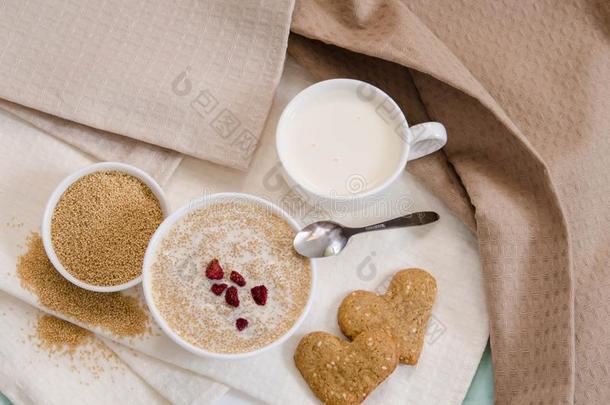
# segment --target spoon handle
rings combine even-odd
[[[394,228],[414,226],[424,225],[438,220],[439,216],[436,212],[428,211],[424,211],[422,212],[417,212],[409,214],[372,225],[358,228],[345,228],[343,232],[350,236],[360,233],[379,230]]]

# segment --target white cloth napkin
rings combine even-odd
[[[109,132],[89,127],[64,119],[0,99],[0,109],[4,110],[47,134],[54,136],[90,155],[95,159],[105,161],[125,161],[147,172],[162,185],[169,179],[183,157],[180,153]]]
[[[103,343],[95,348],[89,346],[83,349],[90,352],[93,359],[87,360],[76,356],[70,357],[54,355],[49,356],[47,351],[37,347],[38,341],[34,338],[36,321],[41,311],[1,291],[0,294],[0,390],[16,404],[119,403],[128,397],[130,403],[154,404],[171,402],[178,405],[213,403],[225,394],[228,387],[201,376],[107,341],[106,356],[110,354],[111,360],[95,353],[105,348]],[[43,175],[45,154],[62,157],[58,162],[64,158],[85,165],[92,161],[75,149],[14,118],[2,110],[0,114],[0,140],[4,146],[0,151],[3,157],[15,152],[11,160],[18,161],[20,156],[31,158],[25,160],[37,174],[32,179]],[[2,179],[6,179],[10,176],[19,190],[7,196],[4,186],[0,186],[0,206],[4,211],[0,223],[0,268],[14,276],[15,259],[23,247],[24,238],[30,231],[38,229],[39,211],[26,209],[15,215],[8,215],[22,202],[27,201],[27,193],[35,194],[34,182],[28,181],[19,186],[18,171],[4,171]],[[102,371],[92,374],[91,367],[101,367]],[[7,210],[7,204],[15,204],[13,209]],[[19,144],[19,148],[10,147]]]
[[[216,380],[272,404],[305,404],[317,402],[293,364],[292,356],[299,339],[308,332],[322,330],[341,335],[335,319],[340,300],[353,289],[368,289],[382,292],[390,276],[398,270],[413,266],[425,268],[437,278],[439,292],[427,333],[426,343],[417,367],[401,366],[370,396],[369,403],[461,404],[484,349],[488,334],[487,316],[477,244],[473,235],[441,202],[421,187],[406,171],[389,193],[388,204],[364,207],[358,214],[333,214],[334,218],[348,225],[371,223],[416,210],[435,210],[441,215],[440,221],[428,227],[395,230],[361,235],[355,238],[341,255],[319,261],[315,302],[308,317],[296,334],[284,344],[253,358],[237,361],[222,361],[199,358],[181,349],[164,336],[155,334],[141,341],[121,342],[141,352]],[[280,179],[274,145],[274,129],[281,109],[295,93],[312,82],[304,72],[289,61],[258,149],[249,172],[243,173],[191,158],[185,159],[165,188],[174,209],[194,198],[221,191],[241,191],[262,196],[283,206],[304,224],[314,218]],[[32,131],[23,131],[19,140],[10,136],[14,129],[0,125],[0,144],[6,145],[0,152],[0,172],[5,173],[0,183],[0,211],[4,217],[25,223],[24,229],[37,229],[44,204],[57,182],[70,172],[91,162],[87,157],[56,140]],[[0,263],[5,271],[0,272],[0,288],[34,305],[37,299],[21,288],[14,274],[15,258],[20,250],[15,246],[27,233],[22,229],[18,234],[3,231],[0,240]],[[98,333],[114,339],[107,331],[94,329]]]
[[[228,387],[221,384],[215,384],[205,377],[176,366],[160,361],[105,338],[102,341],[134,372],[156,390],[171,403],[177,405],[201,405],[210,404],[216,401],[228,391]]]
[[[113,356],[108,357],[109,348],[103,356],[98,348],[93,359],[81,360],[77,353],[72,359],[66,355],[49,355],[45,349],[36,347],[39,342],[34,338],[36,322],[40,312],[21,301],[2,293],[0,297],[0,326],[3,330],[0,334],[0,390],[16,404],[37,405],[67,403],[117,403],[127,397],[134,398],[133,404],[165,404],[165,400],[147,384],[143,384],[139,377]],[[96,371],[95,367],[99,367],[104,371]]]
[[[214,384],[202,377],[135,352],[114,343],[108,348],[101,341],[88,343],[78,348],[71,354],[51,353],[42,347],[35,330],[38,318],[43,312],[5,293],[0,293],[0,390],[17,405],[30,405],[85,403],[121,403],[128,397],[131,404],[165,404],[169,401],[174,404],[185,405],[209,404],[221,397],[228,390],[220,384]]]

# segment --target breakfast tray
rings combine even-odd
[[[420,210],[435,210],[442,218],[433,226],[364,234],[354,238],[339,256],[318,261],[316,299],[309,315],[296,334],[282,345],[253,358],[230,362],[199,358],[179,348],[154,327],[152,334],[142,339],[119,339],[103,330],[88,327],[96,332],[151,356],[208,377],[270,404],[314,404],[318,402],[300,376],[291,359],[300,337],[312,331],[321,330],[341,336],[336,320],[336,310],[341,299],[351,290],[362,289],[383,292],[392,274],[407,267],[422,267],[437,279],[438,294],[426,335],[425,345],[417,366],[399,366],[389,379],[371,394],[369,403],[402,403],[406,398],[415,403],[433,402],[458,405],[464,398],[481,358],[489,334],[481,268],[476,237],[441,202],[422,187],[412,176],[405,172],[388,192],[388,204],[362,206],[357,211],[331,212],[329,217],[349,226],[359,226]],[[55,186],[68,174],[95,161],[68,146],[31,128],[20,128],[19,146],[4,131],[0,140],[11,146],[0,150],[0,170],[3,174],[0,189],[14,198],[4,200],[3,213],[9,218],[17,218],[23,226],[8,229],[0,235],[1,259],[0,289],[34,306],[39,306],[35,297],[21,287],[14,270],[16,257],[23,252],[23,242],[27,234],[38,229],[44,205]],[[273,144],[275,122],[285,103],[297,92],[310,83],[288,71],[285,75],[252,165],[247,174],[187,157],[164,187],[173,209],[216,192],[239,191],[266,198],[290,212],[297,221],[304,224],[329,215],[312,208],[295,189],[289,187],[282,181]],[[24,149],[24,153],[14,154],[15,148]]]

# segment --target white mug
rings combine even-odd
[[[410,127],[405,116],[396,103],[385,92],[368,83],[351,79],[331,79],[311,85],[295,96],[285,108],[278,122],[276,133],[276,146],[278,155],[283,167],[283,175],[290,186],[297,187],[315,202],[346,202],[366,199],[372,196],[380,195],[392,185],[404,170],[407,162],[435,152],[444,146],[447,140],[446,128],[439,122],[427,122]],[[354,181],[354,190],[350,189],[349,194],[341,194],[331,190],[317,188],[293,163],[303,156],[295,156],[294,145],[289,145],[294,139],[298,115],[335,94],[340,94],[349,102],[355,102],[354,106],[360,108],[360,104],[365,103],[376,113],[375,121],[384,122],[384,131],[391,136],[396,135],[403,142],[392,141],[399,150],[392,149],[391,158],[383,162],[388,168],[386,173],[369,188],[358,190],[358,178],[351,179],[347,178],[346,182]],[[329,162],[315,162],[322,167]],[[325,125],[324,121],[315,125]],[[390,134],[388,127],[394,132]],[[299,134],[300,137],[308,134]],[[306,149],[303,154],[309,153]]]

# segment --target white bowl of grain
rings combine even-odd
[[[292,241],[299,228],[298,223],[279,207],[259,197],[238,193],[218,193],[189,203],[170,215],[157,230],[149,245],[144,259],[143,282],[144,296],[154,319],[171,340],[183,348],[199,356],[218,359],[240,359],[258,354],[282,343],[298,329],[311,308],[315,283],[315,261],[300,256],[293,250]],[[235,288],[239,295],[239,306],[230,306],[222,295],[214,294],[209,289],[216,283],[226,283],[226,287]],[[206,266],[212,259],[218,259],[226,273],[222,279],[207,279],[205,272]],[[268,298],[264,304],[254,302],[251,288],[264,284],[268,290]],[[242,286],[236,286],[228,276],[231,271],[238,271],[246,280]],[[244,318],[248,321],[246,329],[236,329],[236,322]]]
[[[141,282],[141,266],[148,241],[158,226],[169,213],[169,206],[162,190],[155,180],[145,172],[128,164],[113,162],[103,162],[80,169],[63,180],[54,191],[46,205],[41,228],[42,238],[46,254],[57,271],[70,282],[84,289],[99,292],[113,292],[127,289]]]

